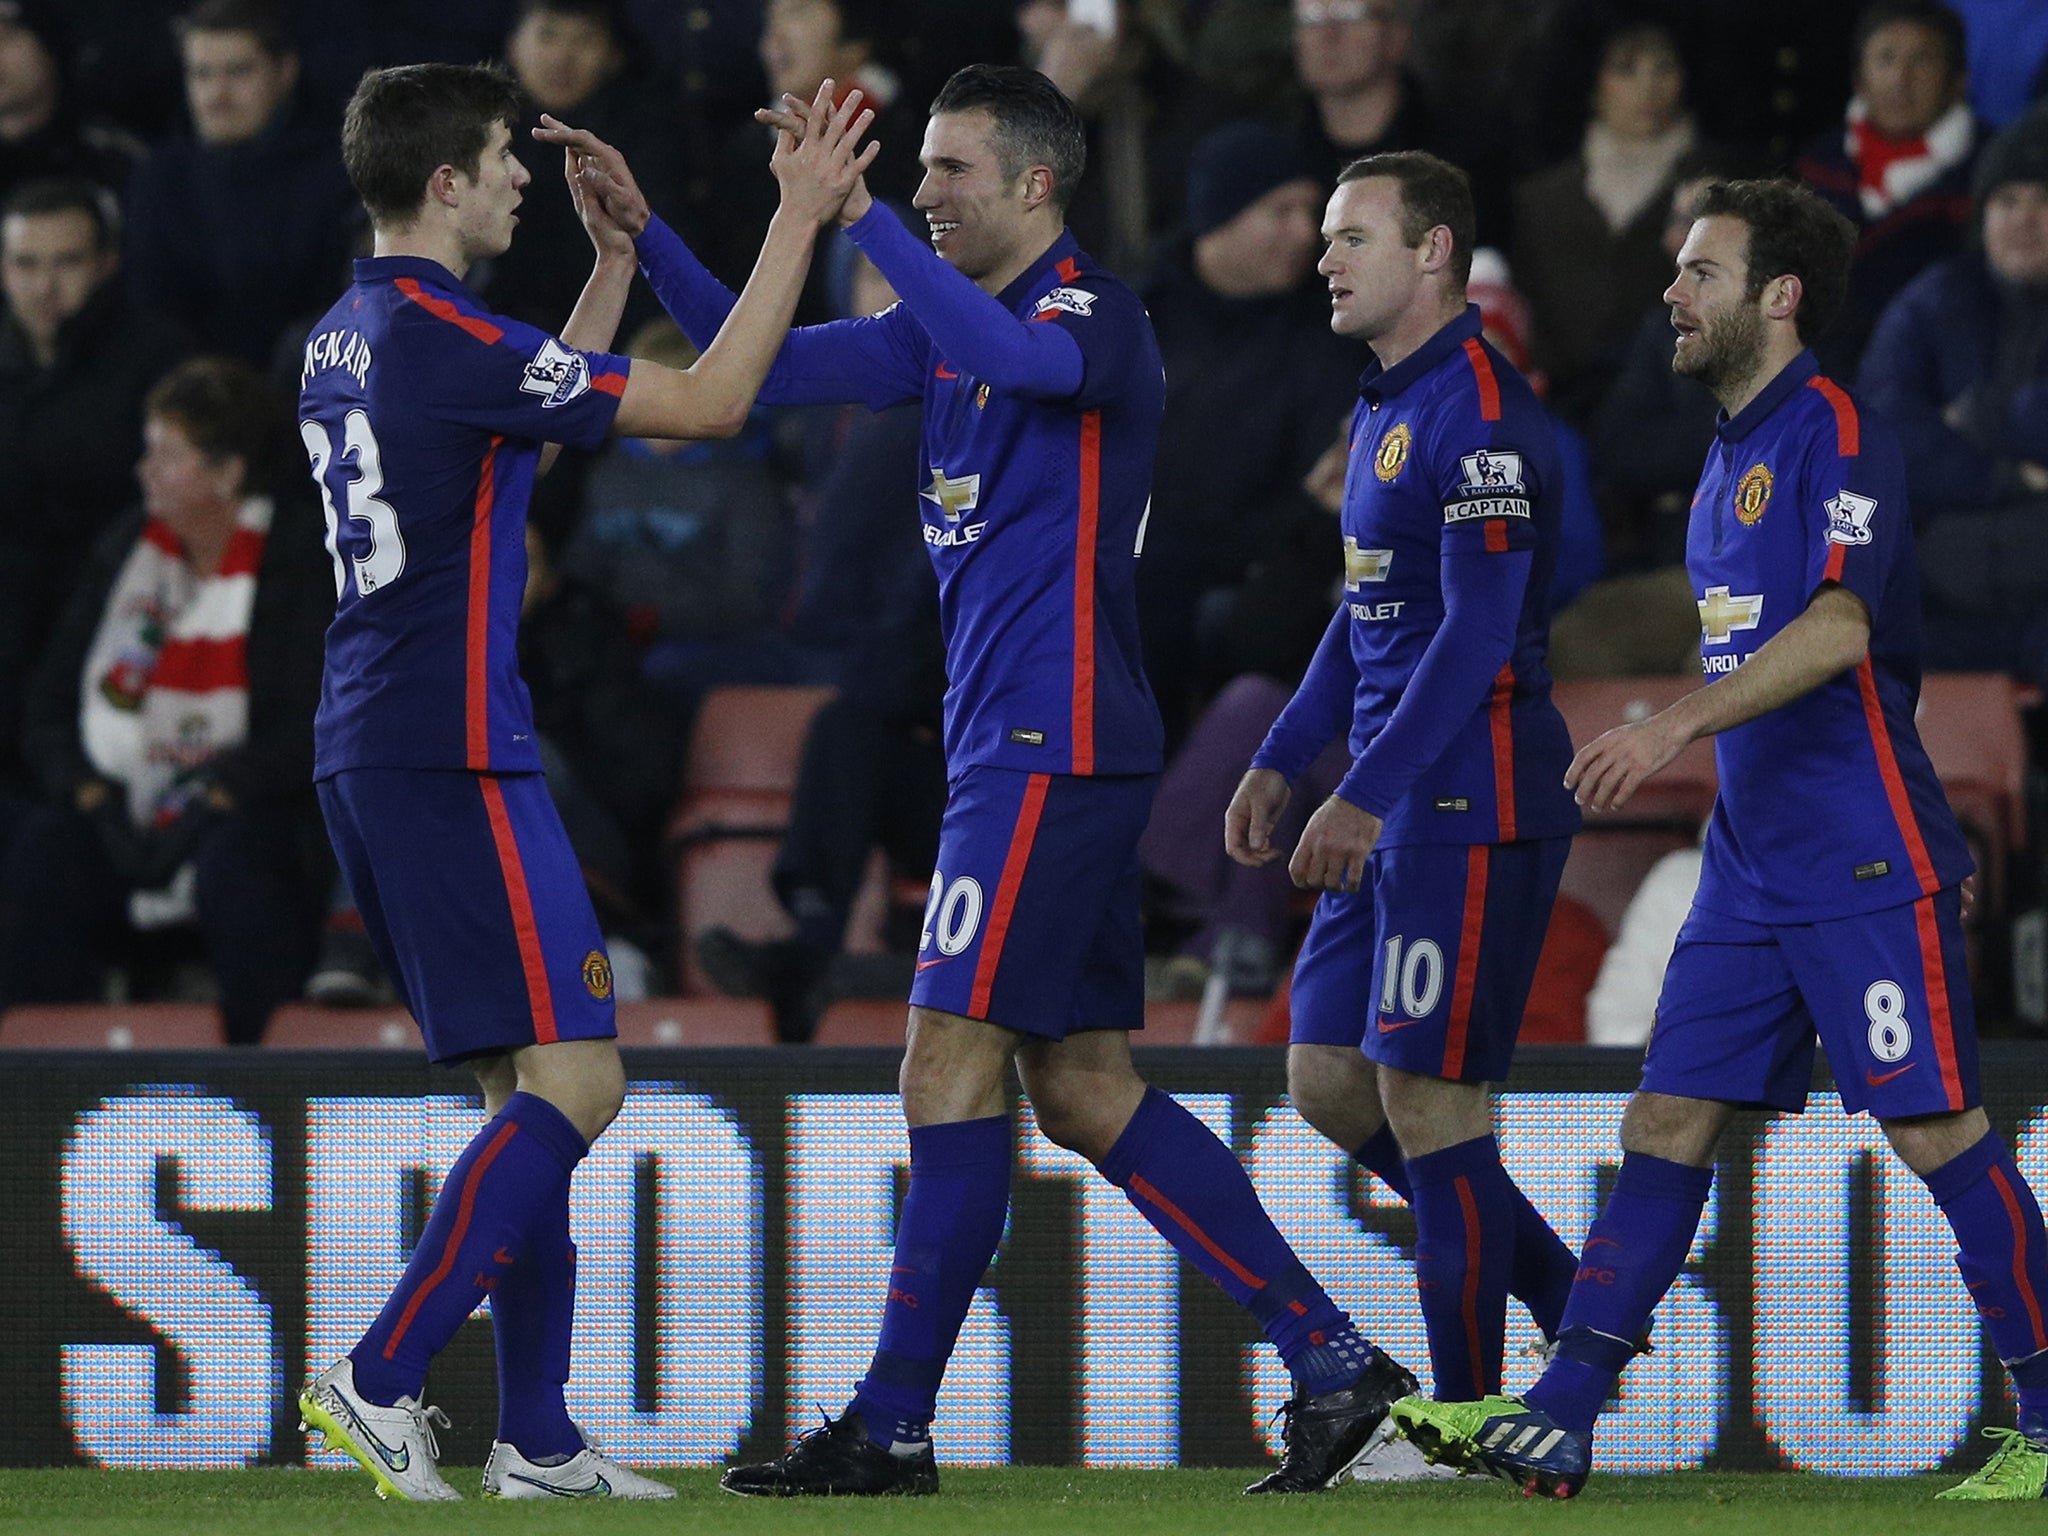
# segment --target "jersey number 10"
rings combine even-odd
[[[339,548],[340,516],[326,476],[330,464],[354,456],[356,473],[345,485],[348,518],[365,524],[370,541],[367,552],[350,557],[360,595],[366,598],[400,578],[406,564],[406,549],[395,509],[377,496],[383,488],[380,450],[366,413],[360,408],[348,411],[342,423],[341,443],[337,451],[327,429],[315,420],[303,420],[300,425],[301,438],[311,459],[312,475],[320,491],[326,527],[325,546],[334,563],[337,599],[345,593],[348,571]]]

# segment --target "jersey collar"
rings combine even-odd
[[[354,280],[358,283],[388,282],[403,277],[411,277],[451,291],[481,308],[483,303],[465,284],[443,265],[429,258],[410,256],[356,258],[353,263]]]
[[[1038,298],[1049,273],[1053,273],[1062,261],[1079,258],[1081,250],[1071,230],[1065,229],[1037,261],[998,295],[999,302],[1014,313]]]
[[[1735,443],[1749,436],[1797,390],[1818,373],[1818,363],[1810,350],[1804,350],[1774,377],[1757,396],[1732,418],[1723,410],[1717,414],[1717,435],[1723,442]]]
[[[1481,336],[1483,328],[1480,310],[1476,304],[1468,304],[1463,313],[1446,324],[1414,352],[1390,369],[1383,368],[1376,356],[1370,359],[1360,378],[1360,394],[1382,401],[1399,395],[1462,348],[1466,341]]]

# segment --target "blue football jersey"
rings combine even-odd
[[[528,693],[517,672],[516,631],[526,579],[525,520],[538,456],[545,441],[592,449],[606,438],[626,386],[630,359],[578,350],[519,322],[493,315],[446,269],[430,259],[389,257],[356,261],[354,284],[312,330],[304,350],[299,427],[322,498],[338,593],[315,729],[316,777],[360,767],[532,771],[540,768]]]
[[[1350,652],[1356,671],[1348,746],[1356,760],[1382,731],[1445,617],[1445,583],[1456,579],[1452,556],[1534,551],[1511,654],[1482,697],[1445,706],[1465,713],[1449,746],[1387,813],[1380,843],[1488,843],[1572,835],[1581,822],[1562,780],[1573,753],[1544,662],[1550,616],[1548,596],[1560,535],[1564,475],[1550,424],[1524,379],[1483,340],[1475,305],[1390,370],[1368,364],[1355,413],[1341,514]]]
[[[1901,455],[1893,435],[1803,353],[1734,418],[1723,420],[1693,501],[1686,558],[1700,611],[1702,665],[1709,680],[1734,670],[1801,613],[1823,583],[1837,583],[1861,598],[1872,617],[1869,653],[1863,662],[1806,695],[1715,738],[1720,791],[1707,834],[1698,906],[1761,923],[1815,923],[1913,901],[1961,881],[1972,868],[1965,842],[1913,724],[1921,678],[1919,588]]]

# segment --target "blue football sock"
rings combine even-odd
[[[566,1408],[565,1387],[570,1371],[577,1253],[570,1239],[569,1208],[570,1179],[564,1177],[554,1197],[537,1212],[515,1263],[506,1270],[491,1296],[500,1395],[497,1439],[512,1445],[531,1462],[573,1456],[584,1443]]]
[[[1555,1338],[1579,1262],[1521,1190],[1511,1183],[1514,1238],[1512,1259],[1508,1277],[1508,1294],[1521,1300],[1546,1338]],[[1384,1124],[1354,1154],[1354,1159],[1412,1205],[1413,1197],[1406,1164],[1391,1128]]]
[[[1417,1225],[1416,1270],[1419,1297],[1431,1353],[1438,1400],[1473,1400],[1499,1392],[1508,1278],[1515,1240],[1515,1188],[1502,1166],[1494,1139],[1489,1133],[1407,1161]]]
[[[2048,1257],[2048,1242],[2039,1205],[2001,1138],[1990,1132],[1975,1145],[1924,1177],[1928,1188],[1953,1229],[1958,1245],[1957,1264],[1994,1346],[2013,1376],[2022,1415],[2048,1413]]]
[[[1098,1167],[1178,1252],[1255,1317],[1299,1383],[1313,1396],[1351,1386],[1371,1358],[1371,1349],[1307,1271],[1269,1218],[1238,1159],[1212,1132],[1169,1095],[1150,1088],[1117,1142]]]
[[[1590,1230],[1581,1256],[1578,1277],[1564,1312],[1556,1357],[1526,1397],[1563,1427],[1589,1433],[1623,1368],[1633,1355],[1656,1306],[1682,1269],[1712,1185],[1713,1171],[1633,1152],[1626,1153],[1610,1198]]]
[[[428,1365],[515,1260],[538,1213],[550,1203],[588,1147],[579,1132],[554,1106],[535,1096],[517,1092],[464,1149],[438,1195],[411,1261],[373,1325],[350,1353],[356,1387],[369,1401],[388,1406],[401,1396],[417,1397],[423,1389]]]
[[[1009,1117],[999,1116],[910,1129],[910,1179],[901,1212],[877,1351],[852,1403],[872,1439],[885,1443],[922,1438],[932,1417],[943,1372],[975,1294],[1001,1240],[1008,1207],[1013,1147]]]

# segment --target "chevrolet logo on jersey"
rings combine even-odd
[[[1355,537],[1346,535],[1343,540],[1345,571],[1344,585],[1347,591],[1358,591],[1362,582],[1386,582],[1391,566],[1392,550],[1359,549]]]
[[[939,506],[948,522],[958,524],[966,512],[974,510],[978,504],[981,475],[977,473],[957,478],[950,477],[934,465],[931,484],[920,491],[922,498],[933,502]]]
[[[1735,631],[1754,630],[1759,624],[1764,602],[1763,595],[1731,596],[1729,588],[1725,585],[1708,588],[1697,604],[1704,637],[1708,644],[1727,644]]]

